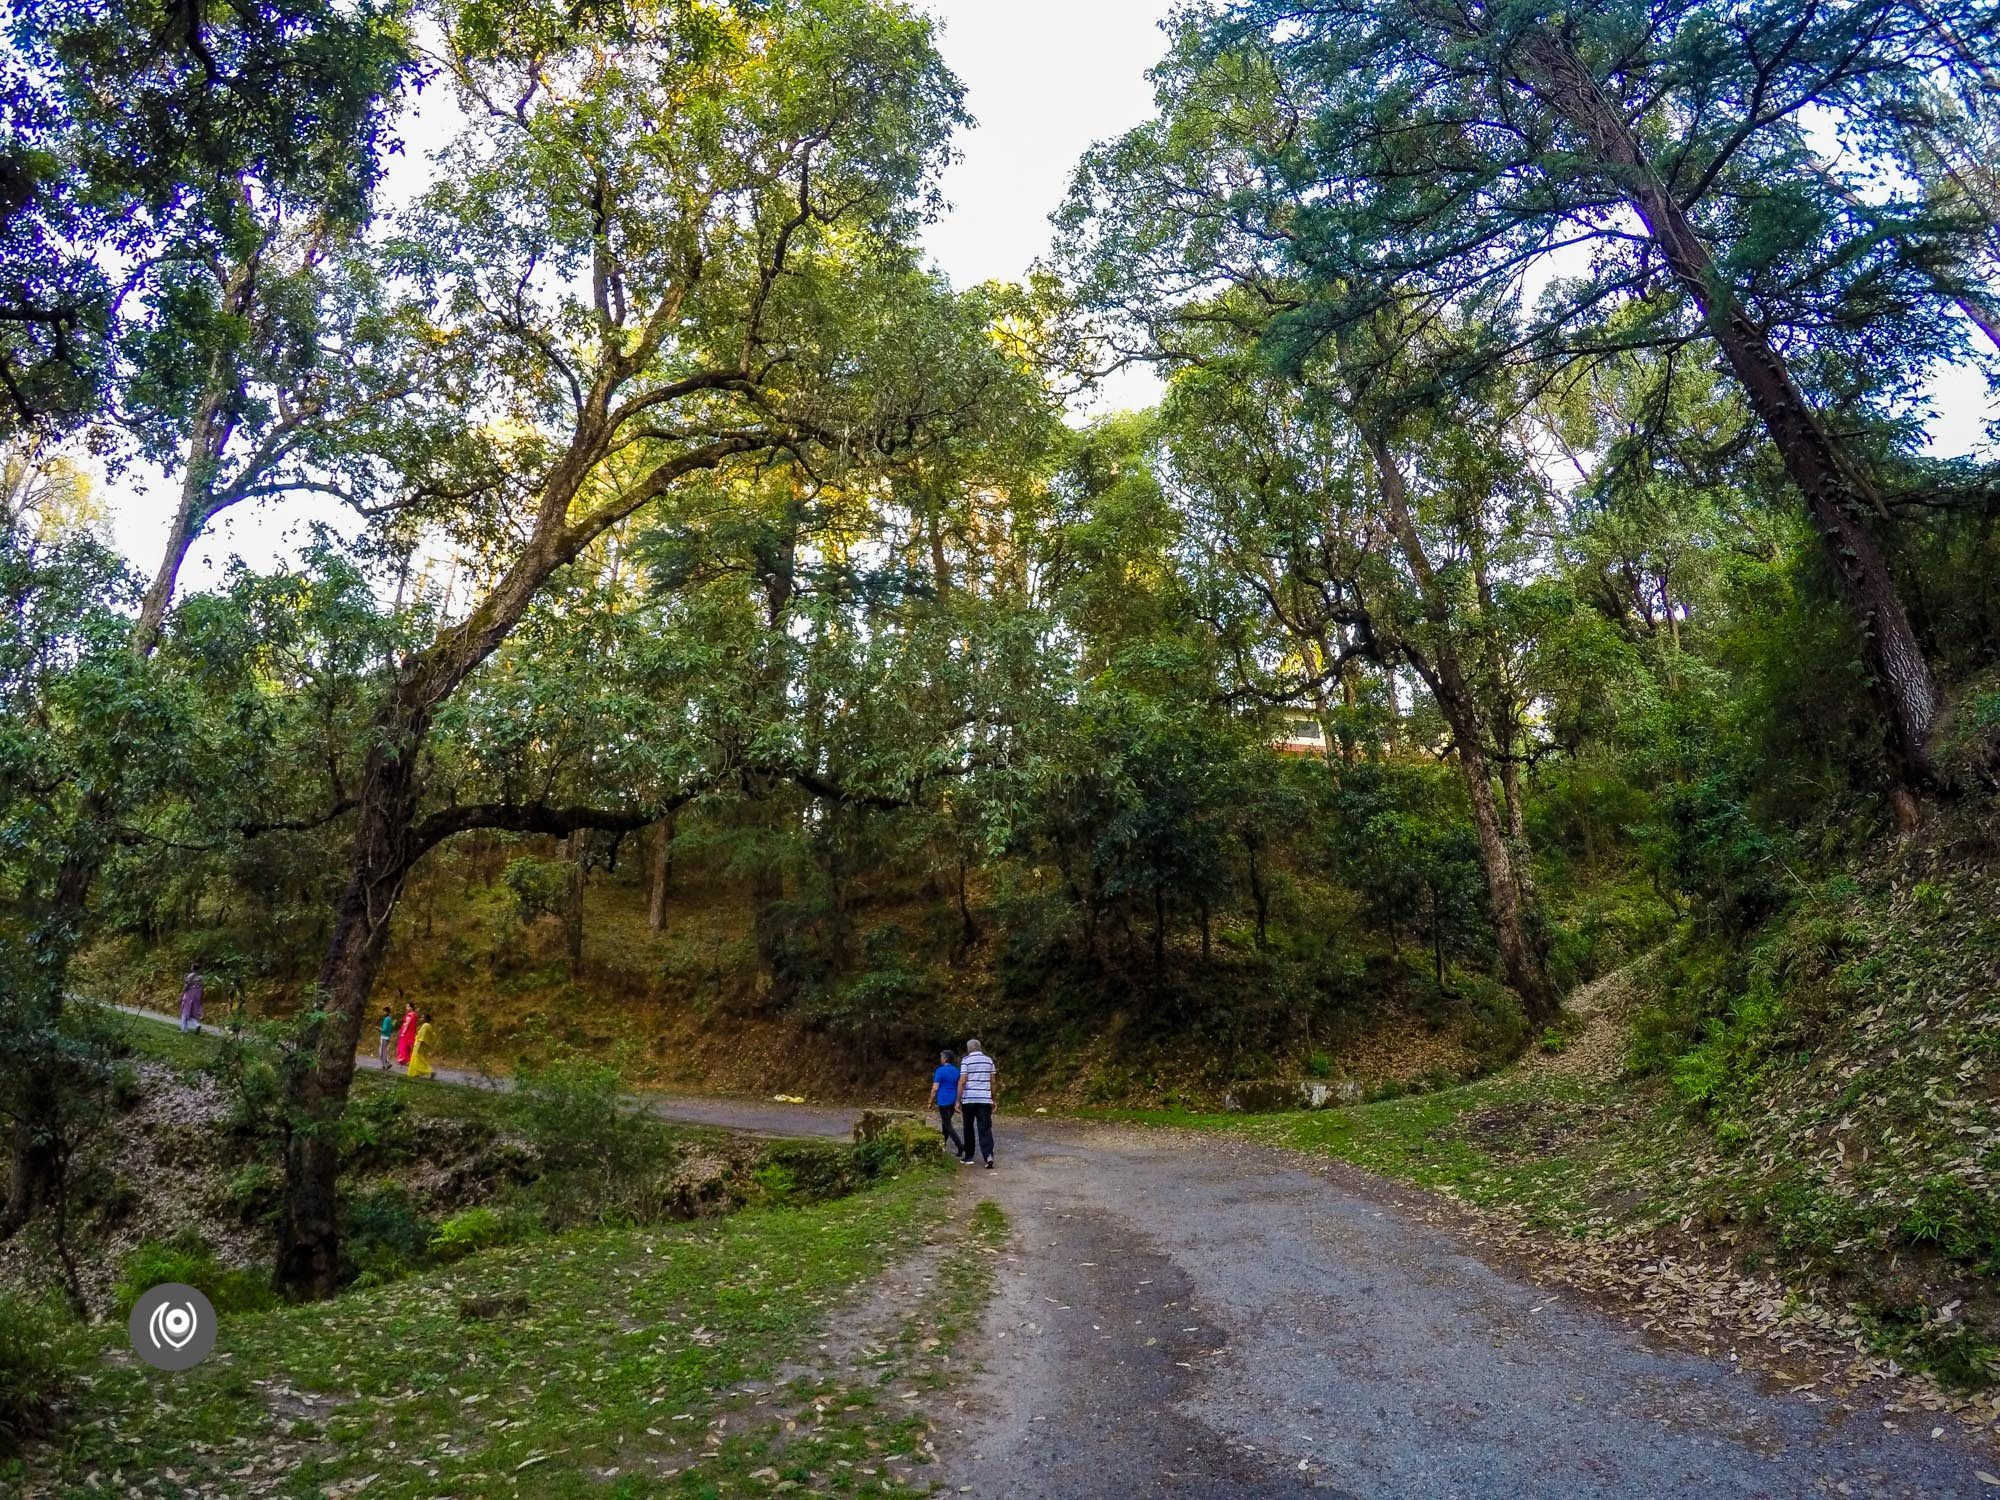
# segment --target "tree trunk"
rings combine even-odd
[[[1936,687],[1884,555],[1864,519],[1885,512],[1880,496],[1807,402],[1786,364],[1725,283],[1699,234],[1589,70],[1568,46],[1544,27],[1530,26],[1514,46],[1522,82],[1587,138],[1605,173],[1639,216],[1677,280],[1700,307],[1726,360],[1778,450],[1831,560],[1848,611],[1857,625],[1877,702],[1904,787],[1931,783],[1930,738],[1939,709]]]
[[[1493,786],[1493,775],[1485,752],[1483,719],[1466,679],[1450,627],[1449,606],[1442,595],[1416,525],[1402,471],[1386,443],[1364,425],[1361,435],[1375,463],[1389,528],[1416,582],[1420,605],[1435,633],[1427,645],[1407,640],[1400,647],[1430,689],[1452,731],[1456,761],[1469,798],[1495,937],[1507,982],[1515,990],[1531,1023],[1540,1025],[1555,1017],[1558,1007],[1548,976],[1528,935],[1522,888]]]
[[[1246,829],[1242,834],[1247,856],[1248,881],[1254,904],[1256,928],[1256,945],[1260,952],[1268,946],[1267,930],[1269,909],[1269,894],[1262,876],[1259,856],[1261,840],[1252,832]]]
[[[961,919],[961,938],[963,946],[968,950],[977,943],[979,932],[969,906],[967,886],[967,862],[962,852],[957,861],[957,874],[956,891],[958,908]]]
[[[1540,1025],[1554,1018],[1558,1008],[1550,982],[1528,933],[1520,883],[1492,790],[1491,776],[1475,722],[1452,725],[1458,749],[1455,757],[1468,793],[1496,939],[1507,981],[1520,997],[1530,1022]],[[1437,666],[1440,688],[1446,673]],[[1448,720],[1454,718],[1451,708],[1445,707]],[[1439,692],[1441,704],[1449,688]]]
[[[586,878],[582,833],[572,833],[566,841],[566,884],[563,914],[566,958],[569,976],[573,981],[581,978],[583,967],[584,931],[584,901]]]
[[[317,979],[315,1008],[299,1039],[299,1053],[288,1083],[284,1194],[279,1225],[276,1279],[280,1289],[297,1298],[323,1298],[336,1290],[341,1269],[337,1185],[340,1162],[340,1122],[353,1074],[363,1018],[386,953],[392,916],[412,859],[410,834],[417,803],[415,750],[429,722],[426,712],[408,719],[397,734],[381,736],[364,769],[349,880]]]
[[[666,926],[667,902],[672,880],[673,846],[676,830],[676,814],[670,813],[659,826],[653,864],[648,916],[649,930],[656,933],[663,932]]]

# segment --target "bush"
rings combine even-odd
[[[118,1317],[123,1318],[146,1290],[168,1281],[192,1286],[206,1295],[218,1313],[257,1311],[274,1305],[278,1299],[267,1274],[256,1271],[225,1266],[197,1232],[190,1229],[168,1240],[141,1243],[125,1256],[113,1294]]]
[[[388,1284],[427,1265],[433,1226],[420,1214],[408,1192],[400,1187],[387,1187],[347,1199],[343,1209],[342,1246],[348,1269],[355,1285],[364,1287]]]
[[[283,1080],[277,1065],[270,1059],[259,1056],[247,1056],[242,1059],[239,1066],[225,1071],[224,1080],[228,1102],[228,1116],[231,1127],[244,1134],[262,1134],[272,1129],[283,1107]]]
[[[351,1164],[361,1161],[373,1167],[414,1159],[416,1148],[408,1099],[401,1090],[385,1088],[360,1092],[348,1104],[342,1118],[343,1154]]]
[[[566,863],[522,855],[510,861],[503,871],[502,880],[515,897],[519,918],[524,925],[541,916],[558,911],[568,890],[569,872]]]
[[[73,1379],[75,1360],[70,1339],[71,1322],[64,1310],[54,1303],[29,1298],[17,1292],[0,1290],[0,1455],[12,1452],[24,1441],[49,1430],[58,1405]]]
[[[549,1229],[559,1229],[585,1223],[634,1223],[659,1218],[667,1212],[670,1196],[666,1179],[675,1157],[670,1133],[658,1119],[630,1108],[623,1098],[617,1069],[566,1056],[545,1064],[523,1066],[507,1102],[508,1116],[539,1154],[542,1172],[529,1191]]]
[[[1899,1235],[1907,1244],[1932,1246],[1952,1262],[1968,1265],[1984,1276],[2000,1272],[2000,1205],[1957,1178],[1939,1173],[1925,1180],[1897,1226]]]
[[[246,1223],[256,1222],[270,1217],[276,1207],[282,1186],[282,1177],[274,1167],[264,1161],[253,1161],[244,1165],[232,1176],[224,1191],[226,1205],[234,1216]]]
[[[429,1243],[430,1252],[440,1260],[454,1261],[482,1250],[513,1242],[524,1237],[527,1226],[517,1217],[483,1206],[464,1210],[452,1216],[439,1226]]]
[[[791,1199],[798,1187],[796,1174],[787,1166],[778,1162],[766,1162],[749,1174],[758,1196],[763,1201],[781,1204]]]

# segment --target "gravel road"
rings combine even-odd
[[[686,1094],[643,1093],[630,1096],[650,1112],[671,1123],[712,1126],[745,1134],[782,1138],[850,1138],[861,1111],[859,1107],[798,1105],[744,1098]],[[435,1067],[431,1082],[462,1087],[501,1090],[511,1087],[509,1078],[446,1066]],[[177,1017],[141,1007],[115,1004],[109,1008],[160,1025],[178,1027]],[[384,1070],[377,1061],[371,1041],[370,1049],[356,1057],[358,1072],[400,1072],[394,1067]],[[215,1034],[219,1028],[210,1024],[208,1034]]]
[[[2000,1494],[1978,1475],[1997,1466],[1951,1430],[1887,1426],[1877,1411],[1846,1415],[1761,1386],[1729,1364],[1655,1348],[1589,1306],[1482,1261],[1452,1233],[1410,1213],[1407,1194],[1352,1171],[1213,1137],[1002,1120],[999,1169],[961,1171],[961,1207],[990,1196],[1007,1214],[1014,1236],[975,1352],[984,1370],[967,1378],[941,1413],[944,1493],[1077,1500],[1152,1497],[1564,1497],[1974,1496]]]
[[[960,1171],[960,1210],[988,1196],[1005,1211],[1013,1233],[982,1325],[960,1362],[967,1373],[937,1413],[944,1492],[1027,1500],[1266,1500],[1303,1495],[1378,1500],[1605,1500],[1991,1496],[2000,1500],[2000,1459],[1950,1428],[1933,1440],[1930,1424],[1774,1392],[1729,1363],[1647,1346],[1631,1329],[1575,1298],[1480,1258],[1474,1246],[1411,1210],[1409,1193],[1357,1172],[1220,1137],[1010,1119],[997,1120],[1001,1166]],[[640,1096],[661,1118],[776,1136],[847,1137],[858,1110],[701,1096]],[[505,1086],[480,1075],[439,1068],[443,1084]]]

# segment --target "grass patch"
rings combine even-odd
[[[483,1252],[385,1289],[357,1290],[324,1304],[225,1317],[216,1355],[192,1373],[168,1377],[116,1356],[123,1330],[97,1329],[78,1337],[87,1352],[115,1355],[81,1380],[74,1416],[53,1442],[1,1474],[67,1493],[113,1471],[178,1474],[177,1484],[204,1494],[319,1495],[373,1476],[367,1495],[708,1496],[764,1492],[786,1478],[840,1495],[914,1495],[928,1446],[915,1406],[875,1387],[810,1376],[773,1384],[830,1315],[943,1215],[944,1175],[918,1169],[853,1197],[806,1207],[755,1209],[722,1221],[644,1230],[591,1230]],[[987,1258],[952,1255],[940,1304],[916,1310],[932,1331],[973,1311],[986,1292]],[[975,1237],[998,1238],[998,1216],[983,1205],[973,1221]],[[909,1374],[905,1360],[881,1368],[885,1381]]]
[[[1504,1076],[1432,1092],[1322,1110],[1265,1115],[1140,1111],[1106,1112],[1100,1117],[1188,1129],[1225,1131],[1280,1148],[1332,1157],[1379,1175],[1452,1194],[1482,1207],[1511,1206],[1539,1226],[1581,1233],[1593,1211],[1584,1183],[1606,1163],[1606,1142],[1597,1127],[1614,1102],[1603,1089],[1570,1080],[1536,1080]]]

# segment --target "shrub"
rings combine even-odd
[[[64,1310],[54,1303],[30,1298],[15,1291],[0,1290],[0,1455],[12,1452],[25,1440],[47,1431],[73,1377],[75,1361],[69,1337],[71,1324]]]
[[[263,1133],[271,1128],[283,1107],[283,1081],[278,1068],[272,1060],[259,1056],[248,1056],[241,1060],[240,1065],[226,1071],[224,1079],[227,1094],[229,1122],[235,1130],[248,1134]]]
[[[797,1177],[790,1168],[780,1162],[765,1162],[749,1175],[758,1195],[762,1200],[774,1203],[783,1203],[789,1200],[797,1190]]]
[[[161,1283],[180,1282],[204,1293],[219,1313],[256,1311],[274,1305],[278,1298],[267,1275],[254,1270],[225,1266],[198,1232],[189,1229],[169,1240],[144,1242],[126,1254],[113,1294],[118,1317],[126,1316],[143,1292]]]
[[[1952,1261],[1972,1266],[1985,1275],[2000,1271],[2000,1208],[1991,1199],[1955,1177],[1938,1173],[1925,1180],[1898,1225],[1899,1236],[1910,1244],[1931,1245]]]
[[[671,1135],[658,1119],[631,1108],[623,1099],[617,1069],[565,1056],[544,1064],[523,1066],[507,1103],[508,1116],[539,1153],[542,1172],[529,1191],[549,1228],[556,1229],[587,1223],[642,1223],[665,1214],[670,1199],[666,1179],[674,1157]]]
[[[517,1218],[484,1206],[464,1210],[452,1216],[439,1226],[429,1245],[431,1253],[441,1260],[454,1261],[481,1250],[512,1242],[522,1237],[526,1226]]]
[[[391,1186],[351,1197],[344,1204],[342,1242],[348,1270],[357,1286],[385,1285],[425,1266],[433,1230],[404,1188]]]
[[[263,1161],[252,1161],[240,1168],[232,1177],[224,1189],[225,1203],[232,1214],[244,1222],[255,1222],[269,1217],[275,1207],[282,1184],[281,1176],[275,1168]]]
[[[568,888],[569,871],[562,861],[545,860],[531,856],[521,856],[510,861],[503,871],[502,880],[515,897],[519,919],[525,924],[559,909]]]
[[[385,1088],[360,1092],[350,1101],[342,1119],[343,1153],[351,1163],[359,1159],[373,1167],[411,1159],[415,1154],[415,1141],[411,1125],[409,1101],[401,1090]]]

